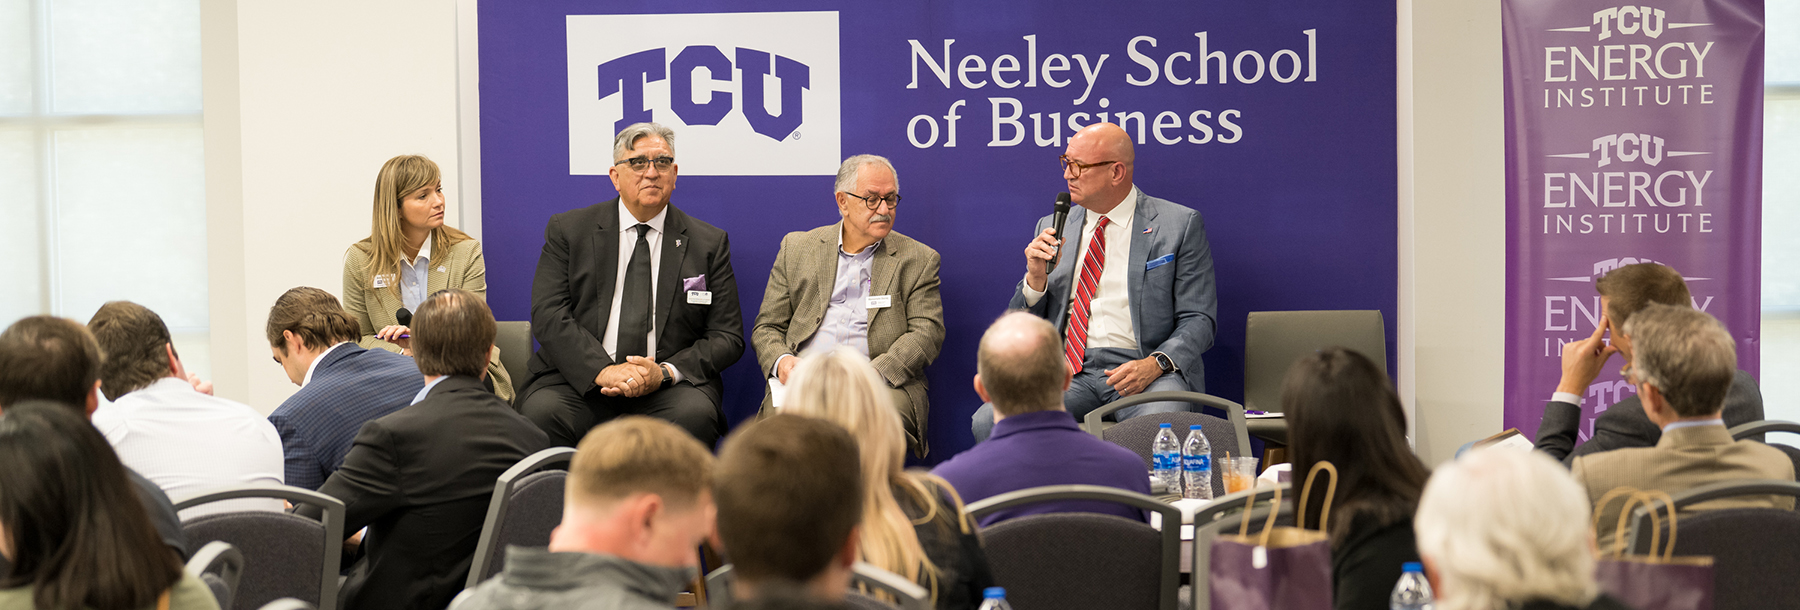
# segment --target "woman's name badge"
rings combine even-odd
[[[384,288],[390,286],[393,281],[393,275],[389,274],[373,275],[373,288]]]

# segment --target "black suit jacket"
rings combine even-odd
[[[1592,438],[1576,447],[1581,416],[1581,406],[1564,402],[1552,401],[1547,404],[1541,421],[1535,448],[1568,465],[1575,457],[1622,448],[1655,447],[1663,431],[1645,415],[1639,396],[1635,394],[1614,404],[1596,418]],[[1722,416],[1727,427],[1762,420],[1765,416],[1758,383],[1746,371],[1738,370],[1727,394]]]
[[[346,503],[346,533],[370,527],[365,543],[366,558],[354,566],[341,596],[347,609],[395,610],[406,608],[442,610],[465,583],[487,508],[498,476],[517,462],[549,445],[545,432],[486,389],[476,377],[452,376],[434,386],[423,401],[364,424],[342,466],[318,490]],[[318,519],[321,510],[306,505],[295,512]]]
[[[594,379],[603,368],[626,360],[610,354],[602,347],[619,269],[619,202],[617,198],[592,206],[555,215],[550,219],[532,288],[531,330],[541,347],[529,360],[530,381],[519,400],[541,387],[564,381],[583,396],[595,388]],[[744,351],[743,327],[727,232],[690,216],[670,204],[665,220],[659,274],[655,279],[654,328],[657,339],[656,360],[676,366],[687,382],[704,391],[716,405],[721,401],[720,371],[736,362]],[[710,305],[690,304],[685,297],[684,279],[702,276],[712,296]]]

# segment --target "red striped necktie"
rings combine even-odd
[[[1065,340],[1065,355],[1073,371],[1079,372],[1083,367],[1090,316],[1091,301],[1098,287],[1098,282],[1104,265],[1106,245],[1104,230],[1110,220],[1102,215],[1095,227],[1090,245],[1083,259],[1081,271]]]

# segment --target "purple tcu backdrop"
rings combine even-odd
[[[1219,339],[1205,357],[1207,392],[1241,401],[1246,313],[1259,310],[1380,309],[1390,321],[1389,355],[1396,299],[1395,15],[1391,4],[1334,1],[1106,3],[1032,0],[1008,2],[864,3],[722,1],[681,3],[679,15],[665,2],[483,2],[479,8],[482,201],[490,300],[500,319],[528,320],[530,284],[549,215],[615,197],[605,171],[613,126],[648,117],[676,128],[682,171],[673,204],[730,232],[747,337],[782,235],[836,222],[830,174],[843,156],[875,152],[897,164],[904,200],[895,228],[940,250],[947,335],[941,357],[930,367],[932,463],[970,447],[969,416],[980,403],[971,386],[978,335],[1004,309],[1024,267],[1022,250],[1063,184],[1056,159],[1075,125],[1120,120],[1137,141],[1136,182],[1145,192],[1196,208],[1204,217],[1217,265]],[[764,388],[749,347],[726,377],[725,411],[734,424],[754,413]]]
[[[1505,423],[1534,437],[1544,404],[1559,381],[1561,345],[1591,336],[1603,315],[1592,280],[1626,263],[1655,262],[1672,266],[1686,277],[1696,306],[1718,317],[1738,340],[1739,367],[1755,375],[1759,369],[1763,11],[1761,0],[1663,0],[1628,6],[1606,1],[1510,0],[1504,4],[1508,232],[1507,323]],[[1636,391],[1619,376],[1617,358],[1585,393],[1582,439],[1591,434],[1595,415]]]

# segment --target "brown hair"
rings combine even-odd
[[[1346,348],[1332,346],[1294,363],[1284,378],[1281,395],[1283,411],[1288,421],[1295,476],[1308,472],[1318,462],[1329,461],[1337,468],[1339,477],[1330,527],[1333,540],[1341,542],[1358,516],[1373,519],[1377,526],[1385,526],[1412,516],[1430,472],[1407,445],[1405,413],[1386,375],[1368,357]],[[1317,494],[1308,514],[1319,515],[1324,494]]]
[[[739,577],[761,582],[779,579],[805,582],[826,569],[862,518],[862,479],[856,442],[845,429],[824,420],[788,414],[779,414],[742,426],[728,438],[721,449],[714,489],[718,533]]]
[[[1737,364],[1734,340],[1728,331],[1711,315],[1688,307],[1657,304],[1651,304],[1635,314],[1623,329],[1635,347],[1631,369],[1638,382],[1655,386],[1675,412],[1682,417],[1696,417],[1720,413],[1734,378]]]
[[[285,350],[284,331],[292,332],[299,336],[304,346],[313,349],[322,349],[347,341],[354,342],[360,338],[360,327],[343,308],[336,297],[321,289],[310,287],[298,287],[289,290],[277,299],[270,312],[265,331],[271,346]]]
[[[86,328],[73,321],[53,316],[30,316],[17,321],[0,334],[0,407],[31,399],[53,401],[68,404],[84,411],[100,373],[103,357],[96,341]]]
[[[977,371],[996,411],[1003,416],[1062,407],[1063,377],[1066,368],[1062,340],[1053,325],[1039,317],[1022,311],[1006,313],[991,324],[979,343]]]
[[[576,502],[605,502],[622,499],[638,493],[656,494],[672,509],[684,509],[697,503],[702,492],[709,490],[713,483],[713,458],[706,447],[681,428],[667,421],[646,416],[625,416],[593,428],[583,438],[571,463],[568,480],[569,491]]]
[[[479,296],[463,289],[447,289],[433,294],[421,303],[412,323],[412,351],[420,372],[426,375],[459,375],[479,377],[487,368],[496,333],[496,323],[489,308]]]
[[[374,191],[371,235],[353,246],[370,256],[371,276],[397,275],[406,239],[402,226],[404,222],[400,209],[406,196],[420,189],[441,184],[441,171],[436,163],[421,155],[399,155],[388,160],[379,171]],[[452,245],[472,238],[468,234],[444,224],[431,232],[434,247],[446,250]],[[398,297],[399,282],[389,282],[388,289]]]
[[[117,401],[123,395],[143,388],[160,379],[170,376],[171,364],[166,346],[172,346],[172,339],[166,324],[154,311],[129,301],[111,301],[102,306],[86,326],[94,336],[104,356],[99,375],[102,391],[109,400]]]
[[[1618,267],[1595,281],[1596,291],[1607,299],[1606,315],[1615,328],[1622,327],[1631,316],[1653,303],[1692,307],[1691,294],[1680,273],[1670,267],[1655,263],[1641,263]]]

